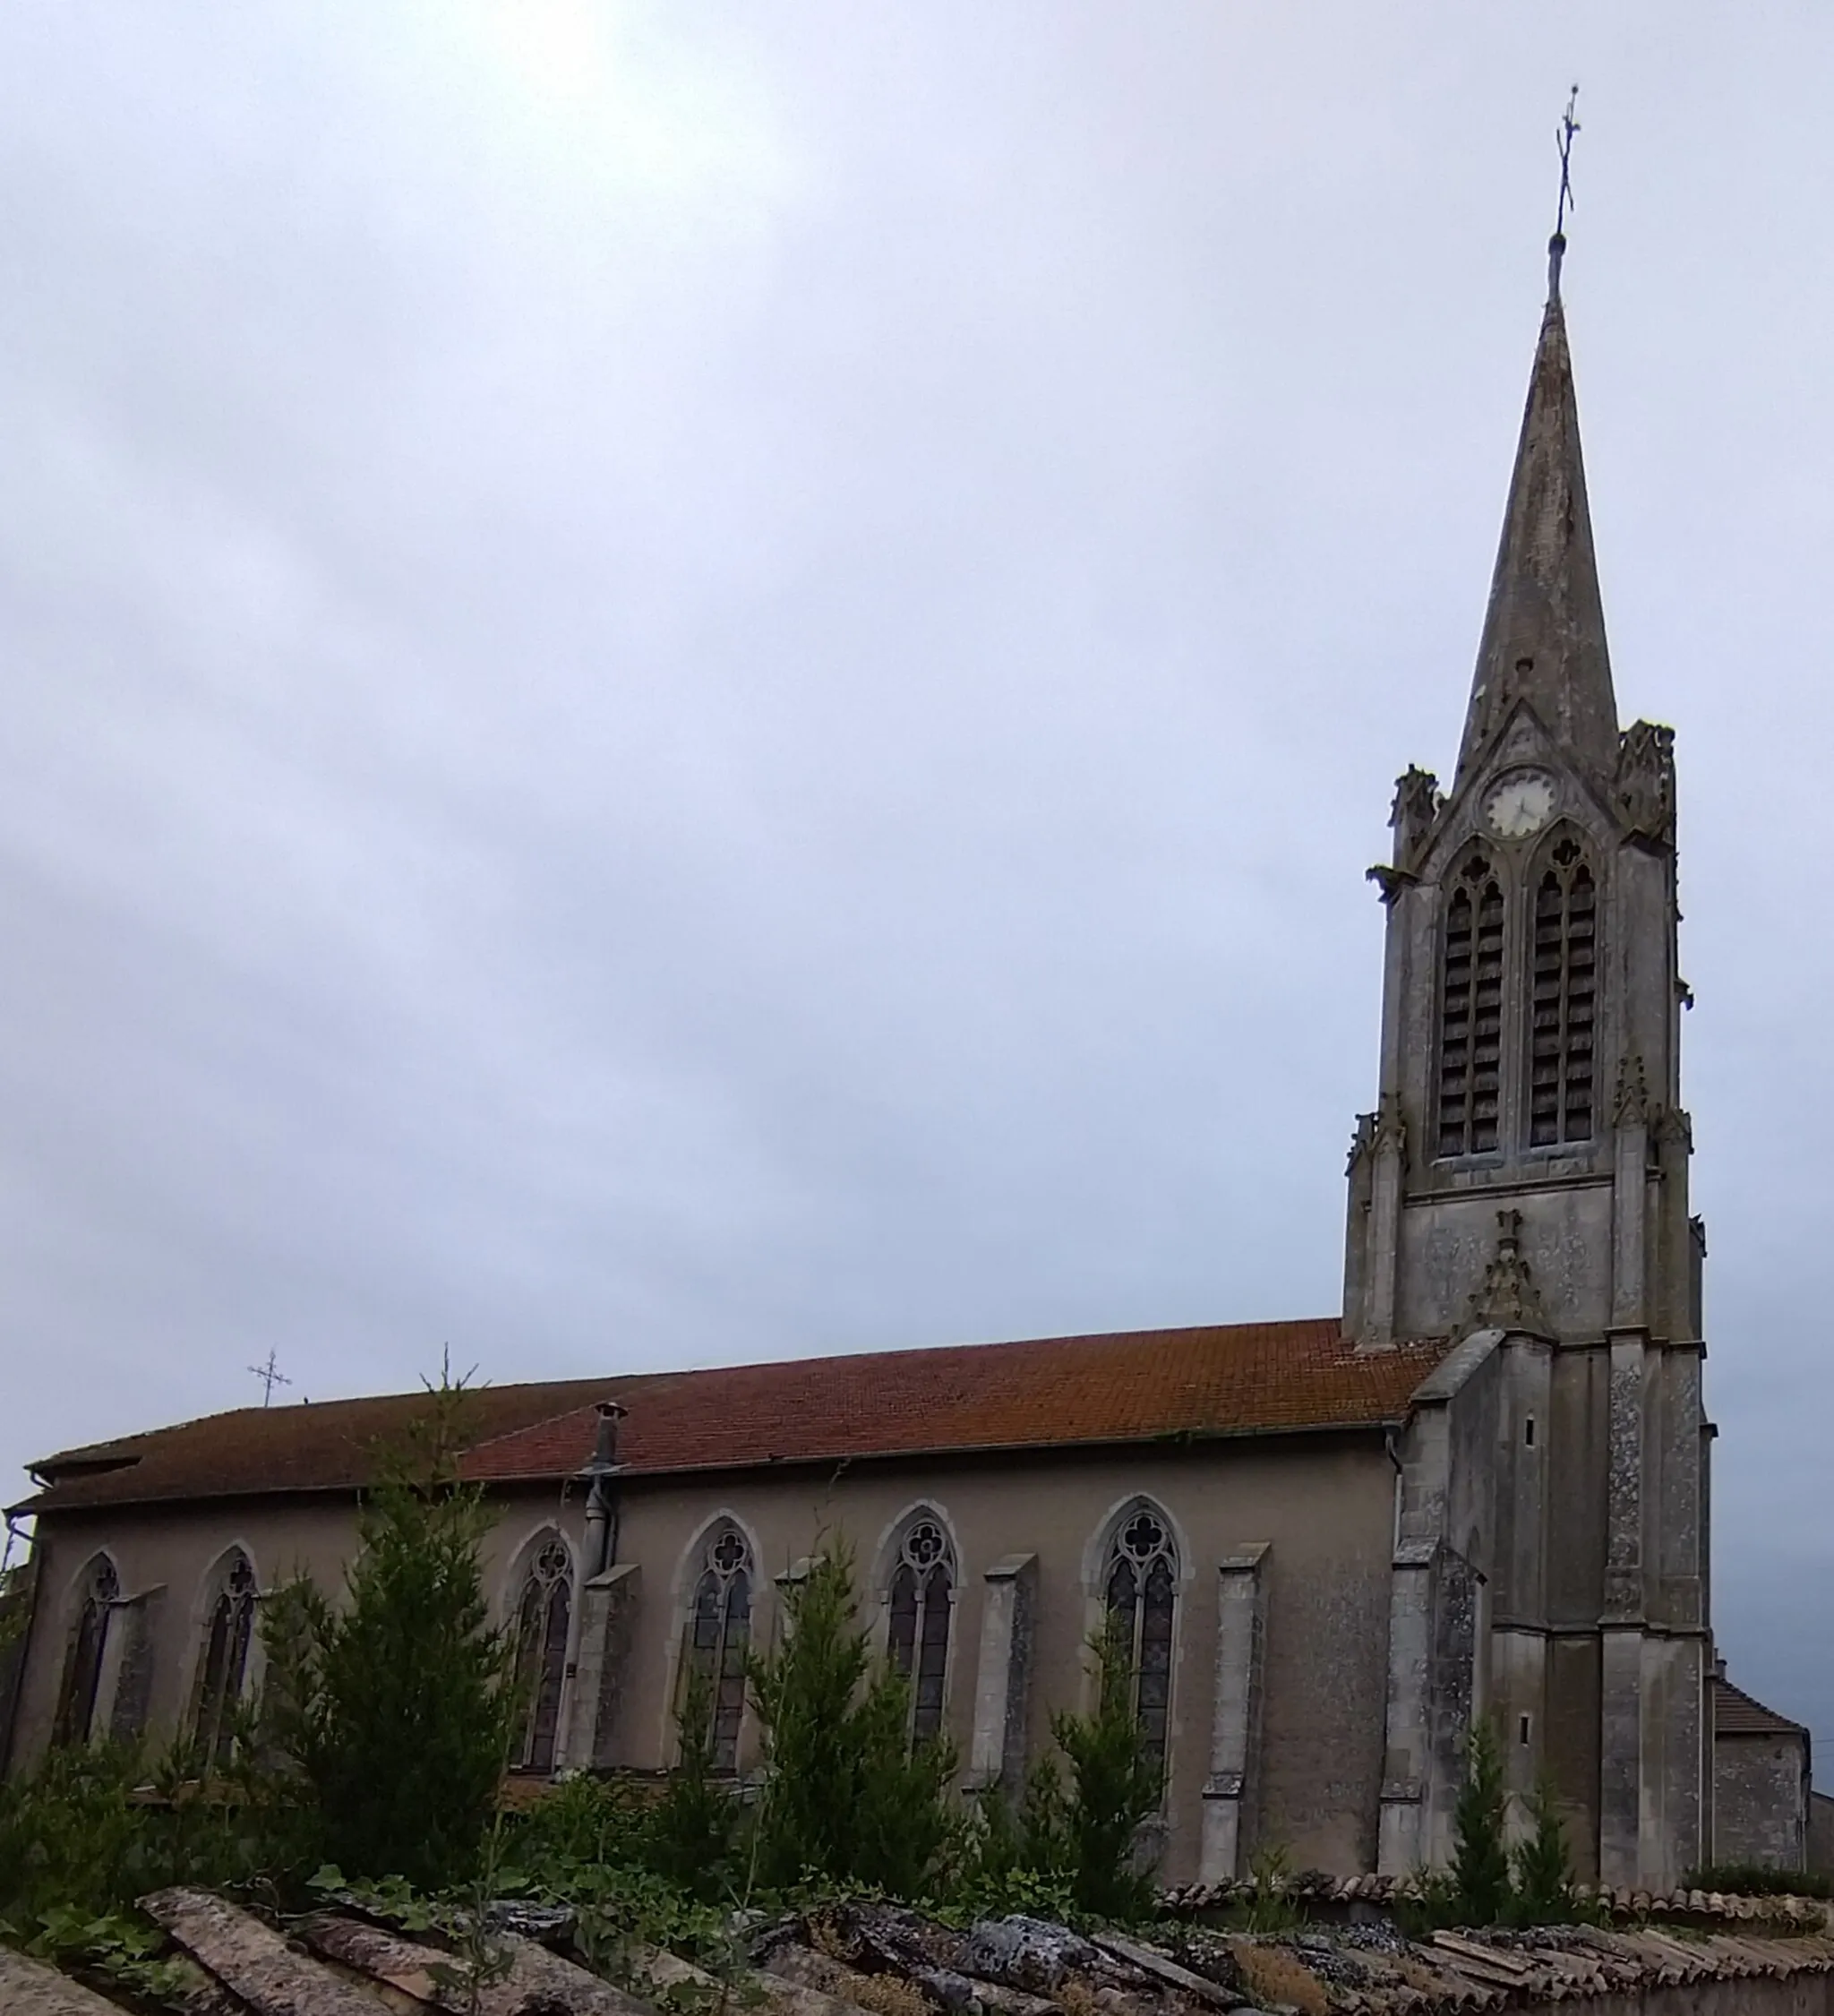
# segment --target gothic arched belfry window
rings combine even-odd
[[[751,1617],[751,1563],[749,1546],[735,1526],[726,1523],[711,1534],[704,1552],[702,1569],[695,1585],[687,1645],[692,1672],[707,1686],[713,1767],[719,1772],[734,1772],[745,1698]]]
[[[1109,1626],[1127,1661],[1126,1683],[1148,1751],[1162,1767],[1166,1755],[1173,1635],[1178,1583],[1177,1555],[1168,1523],[1155,1509],[1141,1505],[1122,1516],[1111,1541],[1104,1588],[1104,1602]]]
[[[536,1547],[524,1577],[517,1608],[517,1664],[519,1694],[525,1719],[520,1761],[521,1769],[540,1773],[552,1772],[555,1764],[570,1620],[572,1557],[560,1535],[552,1533]]]
[[[1495,1150],[1499,1139],[1504,907],[1500,880],[1485,855],[1469,858],[1456,876],[1444,909],[1440,969],[1436,1154],[1445,1158]]]
[[[888,1589],[888,1650],[891,1660],[912,1681],[911,1734],[913,1743],[930,1740],[940,1731],[943,1717],[954,1582],[951,1548],[940,1521],[926,1511],[905,1523]]]
[[[120,1593],[119,1578],[113,1561],[106,1555],[99,1555],[85,1572],[67,1654],[55,1727],[56,1742],[81,1745],[92,1737],[104,1653],[113,1607]]]
[[[1529,1138],[1531,1146],[1590,1140],[1594,1131],[1594,1028],[1597,970],[1597,888],[1592,871],[1578,841],[1567,836],[1555,846],[1535,888]]]
[[[243,1697],[254,1624],[256,1589],[254,1572],[246,1556],[236,1548],[219,1569],[206,1618],[201,1664],[200,1668],[194,1730],[199,1755],[205,1766],[220,1768],[228,1763],[235,1738],[235,1711]]]

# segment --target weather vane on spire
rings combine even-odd
[[[1573,202],[1570,178],[1570,158],[1573,141],[1581,129],[1574,116],[1579,86],[1573,84],[1555,137],[1562,167],[1556,216],[1556,228],[1549,242],[1548,296],[1550,304],[1558,303],[1561,261],[1566,244],[1564,231],[1565,215]]]
[[[1574,116],[1579,86],[1576,82],[1572,88],[1556,139],[1561,165],[1561,175],[1557,210],[1555,236],[1564,235],[1564,217],[1573,200],[1570,179],[1570,156],[1573,138],[1581,130]]]

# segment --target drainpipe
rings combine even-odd
[[[1401,1543],[1404,1499],[1405,1468],[1399,1448],[1399,1431],[1391,1425],[1384,1431],[1384,1448],[1393,1468],[1392,1549],[1398,1548]]]
[[[617,1450],[619,1424],[628,1411],[615,1401],[605,1400],[596,1404],[598,1420],[595,1448],[591,1461],[577,1474],[587,1485],[585,1567],[587,1579],[603,1573],[615,1563],[617,1546],[616,1503],[611,1481],[620,1469]]]
[[[0,1555],[0,1589],[10,1568],[14,1544],[22,1540],[31,1548],[20,1571],[30,1577],[25,1626],[15,1653],[13,1669],[4,1694],[0,1694],[0,1780],[4,1780],[12,1768],[18,1724],[37,1626],[42,1574],[43,1550],[37,1543],[36,1527],[29,1536],[15,1512],[5,1514],[6,1538],[4,1553]]]

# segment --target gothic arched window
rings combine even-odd
[[[1596,993],[1597,891],[1593,873],[1577,840],[1566,836],[1555,845],[1535,890],[1529,1139],[1531,1146],[1590,1140],[1594,1131],[1594,1016]]]
[[[1493,1150],[1498,1144],[1504,908],[1500,881],[1485,856],[1473,855],[1460,871],[1445,907],[1441,965],[1436,1153],[1441,1158]]]
[[[517,1671],[524,1720],[520,1769],[544,1774],[554,1770],[570,1620],[572,1557],[563,1539],[552,1533],[536,1549],[521,1585],[517,1613]]]
[[[1108,1626],[1127,1663],[1124,1684],[1151,1754],[1162,1768],[1166,1754],[1172,1647],[1178,1581],[1177,1554],[1168,1522],[1154,1509],[1142,1504],[1122,1516],[1110,1544],[1103,1593]]]
[[[246,1557],[237,1548],[219,1569],[206,1623],[193,1729],[199,1755],[204,1768],[219,1768],[228,1763],[235,1738],[234,1711],[243,1696],[254,1622],[256,1589],[253,1568]]]
[[[82,1580],[77,1614],[70,1639],[53,1738],[60,1744],[83,1744],[92,1737],[104,1655],[112,1609],[119,1596],[119,1577],[114,1564],[107,1555],[100,1555],[90,1565]]]
[[[934,1514],[925,1511],[907,1521],[901,1539],[888,1588],[888,1653],[893,1663],[913,1680],[910,1731],[913,1744],[936,1737],[942,1725],[954,1583],[951,1550],[945,1529]]]
[[[722,1772],[734,1772],[744,1706],[750,1646],[751,1607],[751,1563],[749,1547],[736,1527],[725,1523],[709,1537],[695,1586],[688,1637],[689,1669],[707,1686],[713,1768]]]

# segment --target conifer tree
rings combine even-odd
[[[1506,1799],[1500,1754],[1495,1730],[1487,1717],[1475,1716],[1467,1738],[1467,1775],[1454,1810],[1454,1852],[1452,1869],[1452,1902],[1460,1922],[1475,1926],[1493,1925],[1504,1919],[1511,1900],[1510,1864],[1504,1839]]]
[[[913,1744],[909,1736],[909,1681],[888,1663],[873,1669],[867,1632],[859,1626],[852,1548],[837,1539],[787,1591],[784,1636],[776,1652],[752,1665],[751,1693],[765,1734],[768,1776],[757,1822],[757,1877],[767,1888],[787,1887],[810,1875],[874,1886],[905,1899],[923,1896],[960,1824],[948,1796],[956,1756],[945,1738]]]
[[[1564,1922],[1573,1916],[1573,1871],[1552,1780],[1543,1772],[1528,1804],[1533,1831],[1516,1848],[1513,1857],[1516,1892],[1513,1915],[1518,1923],[1527,1926]]]
[[[739,1810],[732,1790],[716,1776],[714,1718],[715,1693],[711,1677],[703,1668],[690,1661],[676,1716],[678,1754],[665,1790],[651,1814],[647,1835],[652,1860],[658,1872],[704,1902],[718,1902],[729,1891]]]
[[[313,1792],[325,1854],[348,1874],[373,1879],[394,1874],[430,1890],[463,1881],[475,1865],[505,1768],[516,1720],[508,1639],[490,1626],[479,1553],[490,1520],[479,1490],[458,1480],[465,1390],[444,1375],[400,1446],[378,1451],[379,1481],[359,1509],[359,1549],[346,1575],[346,1601],[336,1608],[305,1578],[286,1586],[263,1609],[262,1630],[270,1666],[262,1729],[269,1743],[291,1759]]]
[[[1143,1916],[1151,1900],[1150,1876],[1136,1866],[1136,1841],[1141,1823],[1158,1808],[1163,1786],[1161,1767],[1148,1747],[1133,1706],[1130,1651],[1118,1631],[1110,1626],[1090,1647],[1096,1664],[1097,1707],[1093,1715],[1058,1714],[1052,1718],[1053,1735],[1070,1764],[1070,1786],[1059,1823],[1067,1849],[1072,1893],[1080,1909],[1100,1917],[1127,1920]]]

